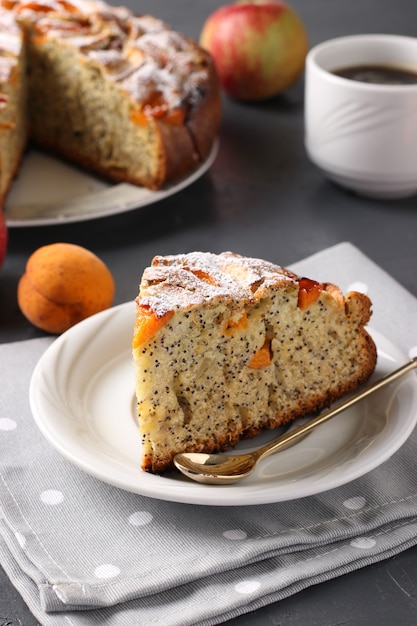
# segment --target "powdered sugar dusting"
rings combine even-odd
[[[267,288],[295,282],[297,276],[288,270],[263,260],[241,256],[230,252],[225,252],[218,255],[204,252],[194,252],[186,254],[155,257],[151,266],[145,269],[140,286],[140,293],[137,301],[140,305],[150,307],[159,318],[168,311],[199,306],[206,302],[219,300],[252,302],[257,299],[256,292],[260,287]]]

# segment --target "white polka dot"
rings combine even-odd
[[[10,418],[1,418],[0,421],[0,430],[3,431],[11,431],[17,428],[17,424],[16,421]]]
[[[247,535],[248,534],[244,531],[240,529],[231,529],[233,530],[228,530],[224,532],[223,531],[223,536],[228,539],[233,541],[246,539]]]
[[[94,570],[94,575],[98,578],[112,578],[117,576],[120,574],[120,570],[117,566],[110,564],[103,564],[99,566]]]
[[[24,548],[25,544],[26,544],[26,540],[25,536],[21,533],[20,532],[16,532],[15,535],[16,539],[21,547]]]
[[[62,492],[58,490],[47,490],[42,492],[40,496],[41,500],[44,504],[51,505],[55,505],[59,504],[64,501],[64,496]]]
[[[361,549],[369,549],[375,546],[377,542],[373,539],[365,537],[359,537],[354,539],[353,539],[350,544],[353,547]]]
[[[412,347],[411,348],[409,351],[409,357],[412,358],[417,357],[417,345]]]
[[[147,511],[137,511],[129,516],[129,523],[135,526],[140,526],[145,525],[149,523],[153,520],[153,517],[151,513]]]
[[[240,582],[235,585],[235,590],[239,593],[244,594],[248,594],[256,592],[259,588],[260,586],[260,582],[255,580],[245,580]]]
[[[362,496],[357,496],[346,500],[343,502],[343,506],[344,506],[349,509],[360,509],[364,507],[366,503],[366,499]]]
[[[346,291],[348,292],[351,291],[355,291],[366,294],[368,291],[368,287],[365,283],[358,281],[351,283],[348,287]]]

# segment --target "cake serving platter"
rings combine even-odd
[[[136,403],[131,345],[135,313],[134,301],[111,308],[84,320],[56,339],[41,357],[33,373],[30,388],[30,405],[35,422],[46,440],[66,459],[90,475],[116,487],[152,498],[183,503],[222,506],[265,504],[301,498],[341,486],[373,470],[386,461],[403,445],[412,432],[417,422],[417,376],[412,373],[380,390],[321,426],[293,446],[263,461],[252,475],[238,483],[227,485],[206,485],[191,481],[178,472],[171,472],[160,476],[140,471],[140,455],[141,441],[136,421]],[[378,364],[372,380],[384,376],[407,361],[405,355],[392,343],[377,331],[369,329],[378,349]],[[236,453],[257,448],[276,437],[283,429],[265,432],[236,446]]]
[[[177,182],[155,191],[125,183],[114,184],[42,152],[31,149],[26,155],[6,201],[5,210],[6,221],[9,228],[20,227],[31,227],[79,222],[113,215],[148,206],[177,193],[198,180],[212,165],[217,155],[219,143],[216,141],[208,158],[191,174]]]

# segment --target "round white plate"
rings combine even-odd
[[[134,302],[115,307],[84,320],[59,337],[42,356],[34,371],[30,388],[30,402],[35,422],[47,440],[67,459],[86,472],[108,483],[129,491],[162,500],[207,505],[250,505],[295,499],[325,491],[348,482],[370,471],[388,459],[409,437],[417,421],[417,377],[412,373],[376,393],[317,429],[294,446],[264,460],[253,474],[239,483],[226,486],[203,485],[189,480],[176,472],[160,476],[140,471],[140,454],[141,442],[135,418],[136,406],[131,345],[135,312]],[[407,359],[393,344],[375,331],[371,331],[378,348],[378,365],[374,377],[380,377],[403,364]],[[258,447],[278,434],[268,430],[250,441],[240,443],[237,449],[249,449]]]
[[[218,141],[216,141],[209,156],[199,168],[183,179],[158,191],[154,191],[125,183],[113,184],[44,153],[32,150],[27,153],[6,201],[5,212],[8,227],[32,227],[89,220],[112,215],[147,206],[177,193],[197,180],[212,166],[218,151]]]

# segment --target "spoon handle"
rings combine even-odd
[[[357,392],[338,404],[334,407],[321,413],[304,424],[297,427],[262,447],[252,453],[258,461],[272,454],[294,442],[299,438],[304,436],[318,426],[326,422],[335,416],[369,395],[381,388],[390,383],[417,367],[417,357],[414,357],[411,361]]]

